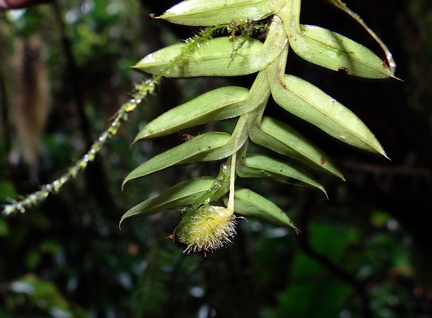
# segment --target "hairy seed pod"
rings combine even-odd
[[[221,206],[204,205],[193,211],[188,211],[184,214],[180,223],[175,230],[174,234],[177,241],[187,245],[187,246],[184,252],[198,252],[202,251],[206,252],[215,250],[231,242],[231,239],[236,235],[236,231],[235,227],[237,223],[233,211]]]

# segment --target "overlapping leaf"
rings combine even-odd
[[[310,83],[292,75],[274,76],[271,87],[273,98],[284,109],[316,126],[335,138],[343,142],[359,148],[378,153],[385,156],[385,152],[380,144],[373,134],[367,127],[354,113],[331,97]]]
[[[283,183],[295,185],[308,186],[318,188],[325,193],[323,186],[318,183],[313,177],[302,169],[290,163],[284,162],[281,160],[275,159],[265,155],[255,154],[253,155],[249,155],[243,160],[241,160],[237,166],[237,173],[240,177],[247,178],[268,178]]]
[[[385,78],[393,76],[393,71],[388,68],[387,64],[366,47],[344,36],[332,31],[317,26],[305,25],[300,25],[301,0],[291,0],[287,2],[287,10],[283,12],[285,18],[291,22],[284,25],[286,34],[288,35],[290,45],[297,54],[304,59],[310,62],[332,70],[345,72],[351,75],[368,78]]]
[[[270,93],[278,104],[287,111],[319,128],[330,135],[353,146],[386,155],[375,137],[361,120],[347,108],[311,84],[297,77],[285,74],[286,62],[289,47],[303,59],[326,68],[366,78],[380,78],[393,77],[394,70],[391,55],[382,43],[377,40],[385,51],[388,63],[384,62],[369,49],[342,35],[320,27],[300,24],[301,0],[186,0],[173,7],[159,17],[173,23],[201,26],[211,26],[222,24],[234,30],[237,23],[256,21],[274,14],[264,42],[245,36],[220,37],[200,42],[193,42],[173,45],[148,55],[134,67],[148,73],[171,77],[224,76],[238,76],[259,72],[250,90],[230,86],[216,89],[172,109],[149,123],[138,135],[135,140],[166,135],[193,126],[239,116],[235,129],[231,135],[223,133],[208,133],[200,135],[149,160],[130,173],[123,183],[180,163],[217,160],[231,156],[228,162],[234,161],[240,151],[235,168],[239,177],[254,178],[267,178],[283,183],[305,185],[326,191],[313,177],[294,164],[263,155],[247,155],[246,150],[248,137],[257,144],[288,157],[306,167],[337,176],[343,179],[343,175],[327,155],[290,126],[278,120],[263,115]],[[128,211],[122,218],[154,212],[159,209],[185,205],[201,204],[220,182],[216,180],[194,179],[173,187],[155,198],[147,200]],[[236,189],[234,199],[235,213],[253,217],[278,225],[295,227],[285,213],[267,199],[248,189]],[[228,175],[225,170],[223,191],[219,189],[214,193],[216,201],[226,194],[228,181],[233,190],[232,174]],[[353,15],[339,0],[327,0],[332,4]]]
[[[323,151],[309,141],[297,131],[288,125],[271,117],[264,117],[260,126],[252,125],[249,128],[249,135],[252,141],[257,144],[289,157],[300,162],[305,165],[324,172],[330,173],[343,179],[343,175],[335,165]]]
[[[238,120],[235,128],[231,136],[229,141],[222,146],[218,148],[211,152],[209,152],[202,157],[201,161],[213,161],[223,159],[228,157],[232,155],[240,149],[244,145],[246,141],[248,136],[246,127],[247,121],[246,116],[241,116]]]
[[[355,13],[346,6],[346,4],[339,0],[327,0],[328,2],[337,7],[348,14],[352,18],[360,24],[369,34],[379,45],[383,51],[386,57],[386,62],[389,68],[392,75],[394,75],[396,68],[396,63],[391,52],[380,38],[376,35],[374,31],[368,27],[364,21]]]
[[[244,216],[256,218],[263,221],[279,226],[289,227],[296,228],[291,220],[279,207],[269,200],[262,196],[254,192],[249,189],[244,189],[240,188],[235,190],[234,198],[235,211],[236,213]]]
[[[342,71],[350,75],[367,78],[385,78],[392,77],[393,74],[384,61],[367,48],[348,38],[332,31],[317,26],[303,25],[299,29],[295,27],[289,28],[290,44],[295,53],[304,59],[310,62],[335,71]]]

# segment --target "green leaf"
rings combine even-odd
[[[289,39],[289,43],[297,55],[312,63],[337,71],[339,70],[352,75],[368,78],[382,78],[393,77],[393,74],[385,62],[384,62],[370,50],[358,43],[337,33],[331,31],[320,27],[300,24],[301,0],[290,0],[286,5],[287,10],[281,10],[282,19],[286,19],[291,22],[284,25],[286,33]]]
[[[268,64],[268,61],[257,57],[263,45],[260,41],[251,38],[239,37],[232,39],[229,37],[219,37],[208,41],[192,52],[185,60],[171,70],[166,76],[173,77],[217,76],[236,76],[245,75],[257,72]],[[169,46],[148,55],[136,64],[133,68],[152,74],[158,74],[163,72],[170,68],[173,60],[184,54],[187,43],[182,43]]]
[[[294,185],[309,186],[317,188],[326,193],[323,186],[318,183],[312,176],[305,172],[300,168],[292,164],[264,155],[257,154],[255,155],[249,155],[243,160],[241,160],[237,166],[236,171],[239,176],[243,178],[268,178],[283,183]]]
[[[234,205],[235,213],[245,216],[249,217],[253,217],[277,226],[292,227],[296,229],[293,223],[287,215],[275,204],[264,197],[254,192],[249,189],[244,189],[240,188],[235,190],[234,198]]]
[[[191,43],[186,43],[173,45],[150,54],[145,57],[139,62],[134,67],[145,72],[171,77],[215,76],[236,76],[250,74],[262,70],[271,63],[279,56],[287,41],[282,22],[278,19],[273,19],[264,43],[249,37],[221,37],[210,40],[198,46],[197,48],[191,47]]]
[[[163,15],[157,18],[166,20],[172,23],[195,26],[209,26],[221,24],[228,24],[234,20],[247,21],[253,21],[260,20],[276,12],[279,8],[282,1],[268,0],[203,0],[188,0],[183,1],[167,10]]]
[[[123,186],[130,180],[145,176],[169,167],[175,165],[195,162],[206,161],[205,156],[216,149],[223,146],[230,141],[230,134],[219,132],[211,132],[196,136],[190,140],[153,157],[145,162],[128,174],[123,182]]]
[[[216,121],[238,116],[242,114],[246,105],[243,101],[248,97],[249,91],[245,88],[232,86],[228,86],[213,90],[201,95],[190,101],[176,107],[164,113],[149,123],[140,131],[135,140],[162,136],[191,127],[207,123],[212,121]]]
[[[4,237],[8,235],[9,231],[9,229],[8,225],[4,219],[2,217],[0,220],[0,237]]]
[[[289,27],[289,44],[297,55],[310,62],[332,70],[341,71],[345,72],[350,75],[367,78],[382,78],[393,77],[392,73],[385,62],[370,50],[362,45],[344,36],[326,29],[317,26],[303,25],[299,29],[295,27]]]
[[[124,220],[131,217],[151,214],[166,209],[190,205],[194,203],[199,198],[213,185],[215,179],[210,177],[200,177],[181,182],[164,191],[155,197],[148,199],[133,207],[123,214],[120,221],[120,227]]]
[[[164,113],[149,123],[140,131],[135,140],[151,138],[162,136],[187,128],[207,123],[213,121],[221,120],[239,116],[247,112],[252,111],[261,104],[266,103],[270,95],[270,85],[269,87],[267,72],[264,70],[259,72],[250,90],[241,87],[231,86],[221,87],[203,94],[190,101],[176,107]]]
[[[384,43],[364,22],[360,17],[346,6],[342,1],[338,0],[326,0],[329,2],[340,9],[345,12],[360,24],[369,34],[379,45],[385,54],[387,61],[387,65],[389,66],[391,74],[395,75],[394,74],[396,70],[396,63],[390,51]]]
[[[260,127],[253,125],[249,126],[249,135],[252,141],[257,144],[289,157],[317,170],[329,173],[344,179],[342,174],[339,170],[324,152],[291,127],[284,123],[273,118],[267,117],[263,117]]]
[[[368,128],[354,113],[331,97],[310,83],[292,75],[280,75],[273,74],[272,80],[270,80],[273,99],[283,108],[294,115],[299,117],[314,125],[335,138],[343,142],[359,148],[385,155],[383,148],[373,134]]]
[[[28,294],[25,296],[27,308],[33,308],[29,311],[40,311],[41,313],[37,315],[33,314],[29,315],[34,317],[47,315],[48,312],[59,312],[64,317],[87,317],[89,316],[79,309],[75,309],[76,305],[69,303],[67,299],[63,296],[54,283],[50,281],[46,281],[33,274],[31,270],[30,273],[20,277],[12,281],[7,285],[9,292],[9,297],[13,299],[11,308],[15,308],[17,305],[13,303],[22,297],[17,298],[13,296],[14,293],[18,294],[21,293]],[[36,253],[38,258],[42,258],[42,253],[34,248],[33,252]],[[14,288],[11,286],[19,286],[19,288]],[[40,310],[36,310],[37,307]]]

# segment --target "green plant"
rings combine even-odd
[[[373,79],[394,77],[395,64],[388,50],[376,35],[352,12],[339,0],[327,0],[356,19],[383,48],[387,60],[383,61],[370,50],[346,37],[326,29],[300,23],[301,0],[212,0],[186,0],[173,7],[158,18],[174,23],[193,26],[208,26],[196,36],[185,43],[172,45],[144,57],[134,68],[154,75],[137,86],[134,97],[120,108],[110,126],[93,145],[87,154],[62,177],[25,198],[5,206],[4,212],[8,214],[18,211],[24,212],[27,206],[38,202],[59,189],[95,158],[105,141],[115,135],[120,125],[147,95],[153,92],[163,77],[236,76],[258,73],[250,89],[234,86],[219,87],[164,113],[152,121],[136,136],[135,141],[163,136],[195,126],[231,118],[238,118],[233,133],[210,132],[199,135],[148,160],[131,172],[124,180],[123,186],[130,181],[179,164],[225,160],[217,177],[200,177],[184,181],[133,207],[122,216],[120,224],[127,218],[154,213],[167,208],[182,208],[182,220],[171,237],[187,245],[186,251],[211,251],[228,243],[235,234],[236,214],[253,217],[278,225],[295,227],[291,220],[272,202],[249,189],[235,187],[236,176],[243,178],[267,178],[283,183],[313,187],[325,192],[324,188],[312,177],[311,171],[327,173],[343,179],[342,174],[324,151],[309,141],[293,128],[276,119],[263,115],[270,96],[285,110],[317,127],[331,136],[349,145],[386,156],[382,147],[370,130],[353,112],[310,83],[298,77],[285,73],[288,54],[290,48],[300,57],[319,66],[356,76]],[[285,161],[261,154],[248,153],[249,141],[286,157]]]

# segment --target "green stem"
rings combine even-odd
[[[231,169],[230,174],[230,178],[229,197],[227,207],[229,211],[234,211],[234,201],[235,181],[236,161],[236,159],[237,153],[234,153],[230,158],[229,160]]]

